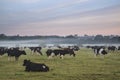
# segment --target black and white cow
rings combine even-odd
[[[7,50],[8,58],[9,61],[10,59],[10,57],[15,57],[15,60],[18,61],[19,57],[22,55],[26,55],[26,52],[24,50],[20,50],[17,48],[11,48]]]
[[[23,63],[23,66],[26,66],[25,71],[30,72],[30,71],[35,72],[48,72],[49,71],[49,67],[47,66],[43,63],[36,63],[29,61],[31,60],[26,60],[26,58]]]
[[[106,50],[104,48],[100,47],[94,47],[94,50],[95,56],[101,55],[105,55],[108,54]]]
[[[63,58],[63,56],[67,54],[71,55],[69,56],[73,55],[75,58],[75,54],[73,49],[66,48],[64,49],[53,49],[55,50],[49,49],[47,50],[46,53],[49,58],[54,56],[58,56],[59,54],[60,58],[64,59]]]
[[[29,47],[29,49],[30,49],[32,53],[36,53],[36,52],[40,54],[41,55],[43,55],[41,51],[42,47]]]
[[[5,55],[3,54],[7,53],[7,48],[5,47],[0,47],[0,56]]]
[[[76,51],[80,50],[81,49],[77,46],[73,46],[73,50]]]
[[[114,46],[109,46],[108,49],[108,51],[115,51],[117,48]]]
[[[120,50],[120,46],[118,46],[118,50]]]

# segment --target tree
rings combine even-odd
[[[0,34],[0,39],[6,39],[8,37],[4,34]]]
[[[96,35],[94,39],[94,40],[98,42],[102,42],[104,39],[105,38],[101,35]]]

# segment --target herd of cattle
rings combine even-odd
[[[60,55],[60,58],[64,58],[62,56],[66,55],[64,54],[69,54],[75,56],[75,55],[74,51],[78,51],[79,49],[79,47],[75,46],[74,47],[64,48],[56,49],[52,50],[54,49],[48,49],[46,52],[46,54],[48,57],[53,56],[54,53],[54,56]],[[0,56],[5,55],[3,54],[7,54],[9,58],[11,57],[15,57],[16,62],[17,61],[20,55],[26,55],[25,49],[26,47],[22,50],[18,47],[14,48],[15,47],[8,48],[4,47],[0,47]],[[44,55],[43,54],[41,51],[42,47],[28,47],[31,51],[32,53],[36,53],[36,52],[40,54],[40,55]]]
[[[77,51],[81,49],[77,46],[73,46],[71,47],[65,48],[61,48],[61,47],[57,49],[48,49],[46,52],[46,54],[48,58],[52,58],[54,56],[61,56],[59,57],[63,59],[63,55],[64,56],[67,54],[71,55],[75,57],[76,53],[75,55],[75,51]],[[27,55],[25,49],[23,50],[22,51],[19,47],[13,48],[0,47],[0,56],[5,55],[3,54],[7,54],[8,56],[9,61],[11,57],[15,57],[15,60],[18,61],[19,57],[22,55]],[[49,67],[47,66],[43,63],[36,63],[32,62],[29,60],[25,59],[23,63],[23,66],[26,66],[25,71],[38,71],[45,72],[49,71]],[[108,51],[111,51],[120,50],[120,45],[117,49],[115,46],[111,46],[107,47],[107,51],[105,46],[87,46],[87,48],[89,48],[93,49],[94,52],[96,56],[98,55],[102,55],[100,54],[104,55],[108,54]],[[41,55],[43,55],[41,51],[42,47],[27,47],[32,51],[30,52],[36,53],[36,52],[40,54]]]

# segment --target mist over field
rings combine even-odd
[[[61,36],[53,36],[55,35],[51,36],[18,36],[20,35],[12,36],[6,36],[5,34],[1,34],[0,37],[0,46],[5,46],[3,47],[7,46],[5,47],[9,46],[18,47],[22,47],[37,46],[41,46],[52,45],[56,45],[54,46],[65,44],[65,45],[70,44],[68,45],[73,44],[79,46],[83,46],[84,44],[84,46],[89,44],[96,45],[94,44],[98,45],[102,45],[107,46],[112,45],[119,46],[120,42],[120,36],[116,35],[105,36],[101,35],[91,36],[86,35],[82,36],[75,35]]]

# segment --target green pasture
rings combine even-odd
[[[8,62],[7,55],[0,57],[0,80],[120,80],[120,51],[110,52],[109,53],[109,54],[103,57],[103,56],[94,57],[93,51],[91,49],[87,49],[83,48],[77,52],[74,53],[76,53],[76,57],[74,57],[67,55],[63,58],[65,59],[60,59],[58,56],[51,59],[48,59],[46,55],[45,54],[46,49],[43,49],[42,51],[44,55],[43,56],[35,54],[31,54],[30,50],[26,49],[27,55],[24,55],[20,56],[19,61],[13,61],[15,60],[9,61]],[[40,63],[44,63],[50,67],[50,71],[48,72],[24,72],[25,68],[26,67],[22,66],[24,58],[25,59],[29,59],[34,62]]]

